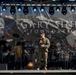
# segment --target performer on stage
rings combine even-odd
[[[45,37],[45,33],[41,33],[40,37],[41,37],[38,43],[39,47],[38,60],[38,66],[37,70],[41,70],[40,69],[42,63],[41,61],[43,58],[44,62],[44,69],[47,70],[47,65],[48,53],[48,49],[50,46],[50,40],[49,39]]]
[[[0,46],[6,46],[6,43],[5,36],[2,36],[2,37],[0,41]]]
[[[1,38],[0,43],[1,55],[2,55],[1,58],[2,56],[2,61],[5,63],[7,63],[8,59],[8,52],[10,51],[9,42],[8,44],[5,38],[5,36],[2,36],[2,40]]]

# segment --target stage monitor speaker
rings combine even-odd
[[[8,69],[7,64],[0,64],[0,70],[7,70]]]

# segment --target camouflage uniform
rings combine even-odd
[[[50,46],[50,42],[48,38],[43,38],[45,39],[40,39],[39,42],[39,47],[38,60],[38,66],[40,69],[41,65],[41,61],[43,57],[44,63],[45,65],[43,66],[47,68],[47,64],[48,54],[48,49]],[[41,45],[44,45],[44,47],[41,47]]]

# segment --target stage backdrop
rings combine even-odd
[[[2,35],[6,35],[7,38],[14,38],[13,35],[15,33],[19,34],[18,35],[26,40],[31,40],[33,42],[37,41],[38,37],[39,39],[39,34],[42,32],[46,33],[46,37],[47,37],[52,41],[54,42],[56,46],[61,46],[61,49],[70,50],[75,50],[76,42],[76,12],[71,13],[73,12],[71,12],[69,6],[67,9],[67,15],[64,16],[61,12],[57,12],[55,11],[54,15],[51,15],[47,12],[49,11],[48,8],[50,7],[45,7],[45,11],[43,12],[41,12],[38,6],[38,11],[36,12],[34,12],[32,7],[29,7],[29,13],[28,15],[24,15],[23,12],[16,12],[16,14],[12,16],[9,11],[9,6],[8,9],[7,13],[10,14],[10,15],[5,14],[7,15],[3,16],[5,15],[1,15],[0,20],[0,36]],[[3,12],[2,14],[4,14]],[[68,45],[68,49],[67,47]]]

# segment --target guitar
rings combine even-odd
[[[9,53],[14,53],[14,51],[8,51],[6,52],[2,52],[2,57],[6,57]]]
[[[10,52],[2,52],[2,57],[6,57],[9,53]]]

